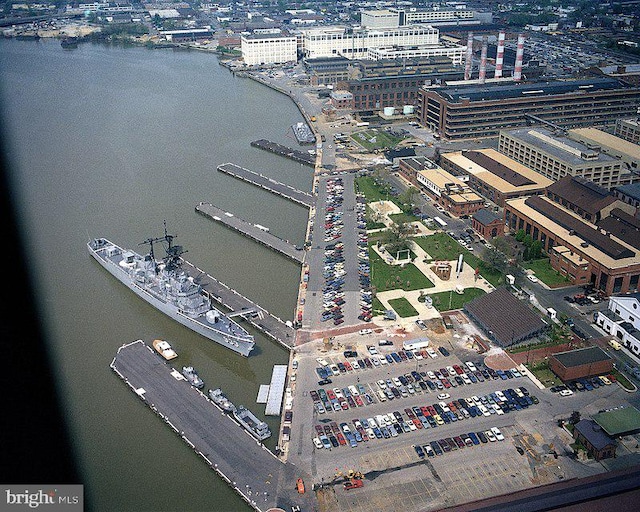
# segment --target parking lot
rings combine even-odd
[[[370,294],[366,295],[363,290],[369,286],[368,275],[368,254],[366,250],[366,233],[364,229],[364,204],[359,203],[354,188],[354,176],[347,173],[320,177],[318,184],[317,205],[313,231],[313,244],[307,255],[309,273],[303,318],[303,328],[310,330],[330,330],[343,324],[352,325],[362,322],[364,313],[370,313]]]
[[[397,362],[353,368],[330,375],[331,383],[319,386],[319,358],[331,366],[372,356],[366,346],[374,346],[380,358],[402,349],[402,341],[395,340],[392,346],[378,346],[383,330],[377,332],[346,335],[335,340],[333,349],[327,351],[320,342],[312,342],[298,349],[296,356],[300,364],[296,381],[295,410],[291,425],[292,438],[288,451],[288,460],[309,469],[316,482],[325,484],[319,495],[322,510],[429,510],[569,478],[602,472],[602,466],[578,466],[568,455],[567,447],[571,440],[567,433],[557,427],[557,418],[567,418],[573,410],[594,411],[626,398],[623,390],[612,384],[564,397],[545,389],[540,391],[527,377],[487,379],[444,389],[414,391],[382,402],[376,391],[379,379],[385,382],[417,372],[426,374],[457,365],[464,369],[470,354],[453,343],[448,344],[450,355],[446,357],[438,350],[440,343],[431,343],[430,347],[437,351],[437,358],[408,359]],[[334,432],[336,426],[344,436],[343,423],[355,434],[358,429],[355,419],[362,426],[378,416],[400,414],[403,420],[391,422],[410,425],[408,411],[442,402],[461,402],[462,398],[489,396],[499,390],[514,389],[522,386],[537,399],[538,403],[505,413],[463,417],[442,425],[417,427],[390,437],[362,439],[351,447],[349,442],[328,448],[317,448],[313,441],[318,435],[317,427]],[[319,412],[310,391],[341,389],[355,387],[361,396],[360,385],[371,395],[372,402],[343,408]],[[414,446],[429,446],[434,442],[471,433],[485,432],[497,426],[505,440],[466,445],[441,454],[419,455]],[[364,489],[344,490],[342,476],[352,470],[365,474]],[[359,357],[344,357],[344,350],[356,350]],[[444,391],[451,396],[439,401],[438,395]],[[475,364],[482,360],[476,353]],[[415,337],[423,332],[416,328]]]

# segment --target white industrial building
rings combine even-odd
[[[242,57],[246,65],[284,64],[284,63],[297,61],[297,40],[296,36],[280,34],[267,34],[255,33],[241,36],[241,45]]]
[[[443,56],[451,59],[454,65],[461,65],[466,52],[466,46],[462,46],[450,44],[442,45],[427,45],[415,47],[383,47],[369,48],[365,58],[369,60],[414,58],[425,57]]]
[[[361,14],[361,26],[369,28],[377,28],[386,27],[390,28],[418,24],[424,24],[463,25],[485,23],[492,23],[492,14],[489,12],[479,12],[467,9],[408,9],[390,8],[381,10],[363,11]]]
[[[636,356],[640,355],[640,293],[627,294],[609,297],[608,310],[603,312],[598,312],[595,320],[597,325],[610,335],[617,337],[622,345],[632,352]]]
[[[398,47],[431,45],[436,46],[439,40],[439,30],[427,25],[393,28],[368,29],[364,28],[328,27],[302,30],[303,38],[303,50],[306,58],[321,58],[342,56],[351,59],[366,59],[370,48],[399,46]]]

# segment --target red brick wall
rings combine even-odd
[[[549,359],[549,365],[551,370],[563,381],[569,381],[585,377],[609,373],[613,370],[613,360],[600,361],[590,364],[566,368],[552,355]]]

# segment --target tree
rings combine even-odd
[[[532,242],[530,249],[530,255],[531,259],[539,259],[542,255],[542,242],[538,240],[536,240]]]
[[[484,252],[484,258],[490,265],[494,267],[501,272],[505,271],[507,263],[505,256],[494,247],[490,248],[486,248]]]
[[[405,192],[403,192],[399,198],[400,202],[404,205],[404,211],[407,212],[411,210],[415,197],[420,192],[413,186],[409,186]]]
[[[516,233],[515,237],[516,241],[521,242],[524,240],[525,236],[525,232],[523,229],[519,229]]]
[[[573,425],[577,424],[580,420],[581,419],[581,415],[579,411],[573,411],[571,414],[569,421],[569,423]]]
[[[394,223],[389,230],[386,231],[385,236],[385,245],[388,252],[393,256],[399,251],[409,249],[409,246],[407,238],[411,231],[411,226],[407,223]]]

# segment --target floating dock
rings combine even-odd
[[[270,451],[258,442],[206,396],[188,383],[179,372],[166,363],[144,341],[138,340],[120,347],[110,367],[148,407],[158,415],[186,443],[255,510],[262,512],[274,507],[290,510],[295,506],[303,510],[315,510],[314,493],[298,494],[295,488],[296,478],[304,478],[310,482],[310,477],[291,464],[282,462]]]
[[[297,203],[310,209],[315,203],[315,199],[312,194],[298,190],[285,184],[276,181],[263,175],[241,167],[231,163],[226,163],[216,167],[219,171],[239,179]]]
[[[261,139],[256,141],[251,142],[250,146],[265,150],[278,155],[315,168],[316,155],[304,151],[296,150],[274,142],[265,139]]]
[[[295,340],[295,330],[286,322],[272,314],[249,299],[199,268],[184,260],[181,266],[189,275],[200,280],[200,284],[212,300],[228,309],[234,318],[240,316],[260,331],[272,339],[278,342],[288,349],[293,349]]]
[[[266,403],[265,415],[276,416],[280,415],[286,380],[287,375],[288,365],[274,365]]]
[[[253,224],[239,218],[209,203],[201,202],[195,208],[196,212],[204,215],[242,234],[299,263],[303,263],[305,252],[301,248],[266,231],[263,226]]]

